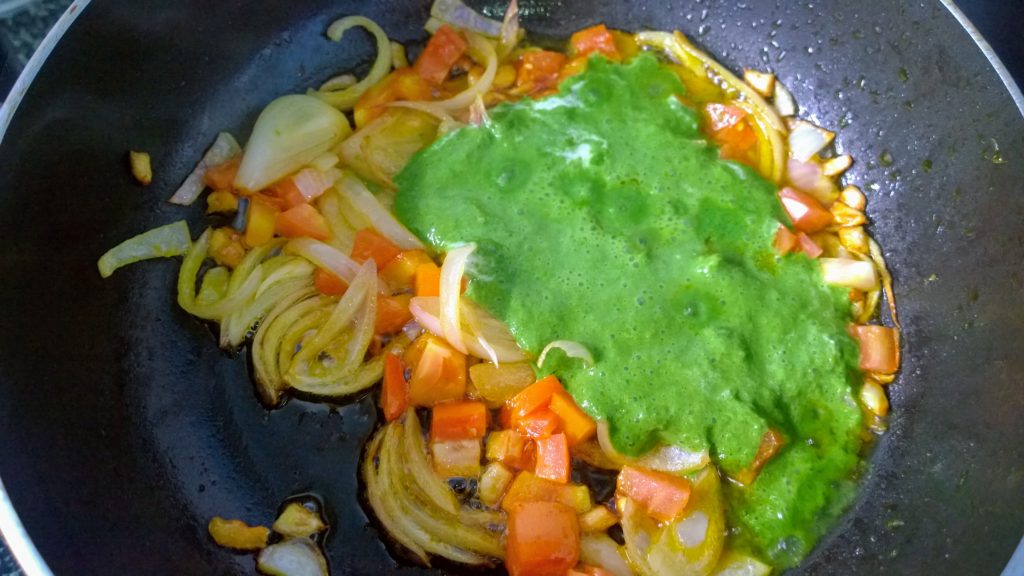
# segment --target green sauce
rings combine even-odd
[[[768,426],[782,431],[788,442],[750,489],[728,489],[735,544],[752,547],[782,567],[798,563],[847,503],[859,460],[861,415],[851,393],[857,378],[856,346],[844,330],[851,317],[845,291],[823,285],[817,264],[802,256],[776,257],[770,243],[782,214],[772,185],[745,166],[721,160],[699,131],[697,113],[677,101],[683,85],[651,57],[642,56],[623,66],[592,58],[587,72],[564,83],[556,96],[498,107],[487,125],[460,129],[417,155],[398,177],[397,214],[412,230],[442,252],[469,241],[477,243],[468,295],[507,323],[522,346],[535,354],[553,339],[583,342],[597,360],[590,369],[556,351],[544,368],[557,373],[580,404],[595,417],[609,421],[613,443],[624,453],[638,455],[660,442],[708,452],[726,473],[739,471],[750,463]]]

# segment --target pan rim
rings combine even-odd
[[[92,0],[74,0],[42,41],[18,78],[0,109],[0,145],[4,140],[9,125],[21,102],[42,66],[72,24]],[[17,563],[26,576],[54,576],[52,571],[32,541],[18,515],[0,477],[0,536],[6,544]],[[1024,94],[992,47],[970,20],[952,0],[938,0],[969,35],[999,77],[1022,117],[1024,117]],[[1013,576],[1024,573],[1024,536],[1004,568],[1001,576]]]

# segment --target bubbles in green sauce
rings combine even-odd
[[[845,291],[823,285],[817,264],[800,255],[778,258],[770,247],[781,214],[773,186],[744,165],[722,161],[698,130],[698,115],[677,100],[684,87],[649,55],[623,66],[593,58],[586,73],[565,82],[556,96],[497,107],[489,123],[450,134],[416,156],[398,177],[397,212],[401,220],[440,251],[467,242],[477,243],[468,295],[507,323],[523,347],[536,354],[551,340],[574,340],[588,346],[597,361],[590,370],[554,351],[549,366],[590,414],[610,423],[612,440],[623,453],[639,454],[661,442],[709,452],[725,473],[740,471],[751,461],[768,426],[782,432],[788,442],[750,489],[728,488],[733,545],[749,548],[781,567],[798,563],[849,502],[859,461],[861,416],[853,395],[858,351],[844,330],[851,317]]]

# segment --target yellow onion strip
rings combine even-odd
[[[463,338],[469,353],[475,357],[491,361],[497,365],[501,362],[520,362],[528,358],[525,352],[520,348],[506,325],[470,300],[463,296],[460,300],[462,325]],[[422,328],[435,335],[444,338],[440,317],[439,297],[413,297],[410,302],[410,310],[417,322]]]
[[[458,505],[449,487],[433,471],[422,441],[422,431],[414,411],[410,410],[399,419],[381,428],[371,440],[363,461],[362,471],[367,491],[367,497],[378,518],[390,536],[407,548],[425,564],[429,564],[428,552],[464,564],[486,564],[489,557],[504,558],[504,550],[501,537],[504,530],[504,515],[500,512],[472,510]]]
[[[342,38],[345,32],[354,27],[362,27],[374,36],[376,42],[377,56],[367,76],[353,85],[337,90],[326,90],[310,91],[310,95],[314,96],[343,111],[352,109],[364,92],[382,80],[390,72],[392,65],[392,52],[391,43],[387,35],[381,27],[373,21],[363,16],[349,16],[338,20],[331,24],[327,31],[327,35],[332,41],[339,42]]]
[[[548,344],[542,351],[538,359],[538,367],[542,368],[548,354],[551,350],[556,348],[562,350],[568,357],[582,360],[585,366],[590,368],[594,363],[593,356],[585,346],[577,342],[565,340],[556,340]]]
[[[498,60],[495,49],[487,39],[475,33],[466,31],[469,41],[470,53],[474,59],[485,63],[485,70],[479,79],[465,90],[448,99],[435,102],[410,102],[402,101],[391,103],[390,106],[401,106],[411,108],[431,114],[442,120],[450,120],[453,112],[465,110],[469,108],[477,97],[485,95],[491,89],[498,67]]]

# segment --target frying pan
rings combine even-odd
[[[244,355],[230,358],[218,350],[210,330],[174,304],[175,261],[146,262],[101,281],[94,262],[108,247],[145,229],[185,217],[196,231],[205,224],[200,210],[175,207],[164,201],[222,128],[244,139],[260,108],[277,95],[303,90],[342,70],[369,64],[373,45],[357,36],[335,46],[322,36],[330,20],[356,12],[375,18],[398,42],[420,43],[429,6],[425,0],[223,0],[77,2],[59,28],[74,20],[30,84],[23,77],[2,120],[10,123],[0,149],[0,470],[7,496],[0,497],[0,527],[30,574],[78,574],[253,574],[253,558],[220,550],[206,536],[205,524],[214,514],[267,524],[284,498],[309,494],[324,500],[331,528],[325,543],[334,574],[421,574],[429,571],[401,561],[402,553],[382,543],[380,529],[360,501],[356,468],[362,444],[376,425],[374,394],[338,408],[296,401],[269,413],[255,400]],[[838,147],[858,159],[848,178],[867,191],[872,228],[893,268],[907,346],[902,375],[889,389],[893,410],[889,432],[877,443],[857,501],[796,574],[998,574],[1024,533],[1024,353],[1024,121],[1020,94],[977,46],[954,8],[936,1],[734,2],[697,1],[521,0],[524,24],[543,42],[598,21],[622,29],[681,29],[735,70],[745,66],[776,69],[810,119],[839,130]],[[151,152],[157,174],[152,185],[142,189],[127,175],[125,155],[130,148]],[[503,1],[472,2],[486,14],[500,15]]]

